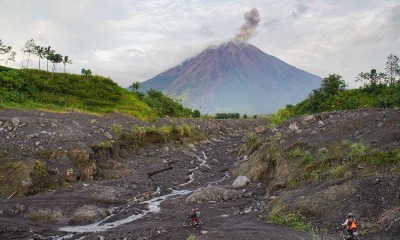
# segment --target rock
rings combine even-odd
[[[324,122],[321,120],[319,120],[318,123],[319,126],[324,126]]]
[[[30,206],[28,212],[25,217],[36,222],[50,223],[65,224],[68,222],[66,217],[63,214],[61,208],[57,207],[53,209],[49,208],[44,208],[34,209]]]
[[[96,206],[92,205],[84,205],[76,210],[73,214],[69,222],[69,224],[76,225],[86,224],[95,222],[106,216],[105,212],[101,209]]]
[[[252,207],[248,207],[250,208],[246,208],[243,212],[246,214],[250,213],[251,211],[252,213]]]
[[[297,131],[299,128],[297,124],[297,122],[294,122],[289,125],[289,129],[293,132],[293,131]]]
[[[105,134],[104,132],[104,136],[109,140],[112,140],[113,138],[113,137],[110,133],[106,132]]]
[[[251,182],[249,178],[246,176],[238,176],[234,181],[232,184],[232,186],[235,188],[237,188],[246,187],[244,186],[248,185],[246,184]]]
[[[229,201],[227,200],[242,198],[244,194],[240,191],[235,190],[231,189],[227,189],[219,187],[202,187],[197,190],[189,196],[186,200],[187,203],[198,203],[212,201]]]
[[[316,119],[314,115],[307,115],[309,116],[305,116],[303,119],[303,124],[307,124],[312,123],[316,121]]]
[[[205,230],[201,230],[200,233],[203,235],[208,233],[209,232]]]
[[[91,119],[90,122],[92,125],[98,123],[96,119]]]
[[[14,125],[14,129],[16,127],[17,129],[20,124],[20,122],[19,118],[13,117],[12,120],[12,124]]]
[[[98,237],[97,235],[95,239],[98,240],[105,240],[105,237],[100,235],[98,235]]]
[[[12,213],[17,214],[24,213],[26,210],[26,206],[22,204],[15,204],[12,210]]]

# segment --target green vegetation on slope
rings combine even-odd
[[[0,66],[0,108],[11,108],[42,109],[56,111],[61,111],[69,109],[98,113],[109,113],[114,112],[125,113],[136,117],[142,120],[153,120],[157,117],[163,117],[167,115],[171,117],[191,117],[193,113],[190,109],[184,107],[177,102],[156,91],[138,96],[134,93],[122,88],[110,79],[99,76],[70,74],[64,73],[53,73],[42,70],[28,69],[14,69]]]
[[[394,107],[400,107],[400,80],[395,78],[400,75],[399,59],[394,55],[390,55],[387,60],[386,73],[379,73],[374,69],[366,73],[363,72],[358,75],[357,80],[363,83],[363,86],[357,89],[345,89],[346,85],[341,76],[335,74],[331,74],[323,79],[320,88],[313,90],[306,99],[295,105],[288,105],[283,109],[279,109],[276,114],[271,115],[272,126],[281,122],[291,117],[300,115],[324,112],[364,108],[372,108],[377,107],[381,108]]]

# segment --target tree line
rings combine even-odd
[[[276,114],[272,114],[271,119],[274,124],[284,121],[289,118],[300,115],[339,110],[344,110],[362,108],[381,107],[379,108],[396,107],[400,107],[400,62],[398,57],[391,53],[387,58],[385,72],[378,72],[376,69],[372,69],[368,72],[360,72],[355,80],[363,84],[357,89],[346,89],[346,84],[340,75],[335,74],[331,74],[323,79],[319,88],[312,90],[306,99],[295,105],[286,105],[286,107],[278,110]]]
[[[38,60],[38,69],[41,69],[41,59],[46,59],[46,70],[49,71],[49,63],[50,61],[52,64],[51,72],[57,72],[57,63],[63,63],[64,67],[64,74],[66,71],[66,64],[72,64],[72,60],[67,55],[63,56],[62,54],[58,53],[54,50],[53,50],[51,46],[44,47],[37,44],[34,39],[31,39],[26,42],[24,46],[21,50],[23,54],[21,65],[21,68],[28,68],[30,61],[32,55],[37,56]],[[4,61],[5,66],[8,66],[10,62],[15,62],[15,57],[17,53],[13,50],[12,46],[5,45],[0,39],[0,55],[5,55],[5,58],[1,58],[0,61]]]

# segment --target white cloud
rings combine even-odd
[[[39,0],[34,1],[12,0],[0,0],[0,20],[1,38],[5,44],[11,45],[18,51],[27,40],[33,37],[39,45],[50,46],[60,53],[69,56],[74,62],[68,69],[78,74],[81,68],[91,68],[93,73],[109,76],[123,86],[128,86],[134,81],[144,81],[198,53],[210,44],[231,39],[243,23],[243,13],[253,8],[257,8],[261,17],[258,34],[249,41],[267,53],[275,56],[299,68],[324,77],[330,73],[338,73],[351,83],[358,73],[373,68],[383,71],[386,58],[391,52],[400,56],[400,3],[395,0],[376,1],[348,0],[331,1],[327,0],[312,0],[308,1],[290,0],[275,1],[257,0],[249,1],[233,0],[213,1],[209,0],[187,1],[162,1],[128,0],[111,1],[103,0],[84,0],[57,1]],[[20,67],[20,59],[13,66]],[[34,58],[31,66],[37,65]],[[22,54],[18,53],[17,57],[21,58]]]

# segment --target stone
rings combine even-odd
[[[104,133],[104,135],[108,140],[112,140],[113,138],[113,137],[109,132],[105,132],[107,133]]]
[[[289,129],[292,131],[297,131],[299,128],[297,122],[294,122],[289,125]]]
[[[92,205],[85,205],[83,206],[78,208],[73,214],[69,222],[70,224],[77,225],[92,223],[99,220],[104,217],[106,216],[106,214],[103,210],[96,206]]]
[[[15,126],[13,127],[18,127],[20,125],[20,121],[19,118],[14,117],[13,119],[12,117],[12,124]]]
[[[12,210],[12,213],[17,214],[24,213],[26,210],[26,206],[22,204],[15,204]]]
[[[312,123],[316,121],[316,119],[314,115],[307,115],[309,116],[305,116],[303,119],[303,124],[307,124]]]
[[[324,122],[321,120],[319,120],[318,123],[319,126],[324,126]]]
[[[90,122],[91,124],[95,124],[98,123],[96,119],[91,119]]]
[[[246,176],[238,176],[234,181],[232,184],[232,186],[235,188],[237,188],[246,187],[244,186],[248,185],[246,184],[251,182],[249,178]]]

